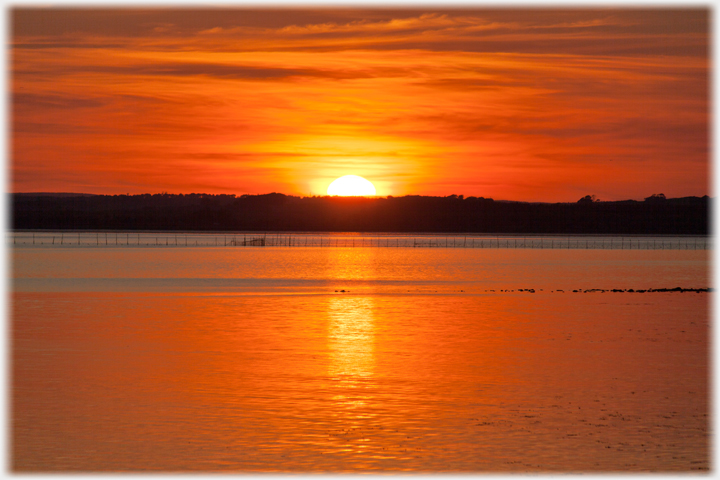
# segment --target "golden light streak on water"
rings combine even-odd
[[[330,377],[341,381],[352,386],[358,377],[371,377],[374,369],[374,326],[373,299],[369,297],[348,297],[330,297],[328,305],[328,341],[330,354],[329,373]]]

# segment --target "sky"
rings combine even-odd
[[[342,175],[359,175],[373,182],[379,195],[461,195],[520,201],[573,202],[589,194],[603,200],[641,199],[660,192],[669,197],[710,195],[709,8],[538,8],[336,7],[296,7],[195,9],[178,7],[114,9],[24,7],[9,9],[9,142],[8,185],[12,192],[70,192],[105,194],[176,193],[325,195],[328,184]]]

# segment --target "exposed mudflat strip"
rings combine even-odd
[[[581,289],[565,290],[559,289],[550,291],[550,293],[564,293],[568,292],[575,293],[644,293],[667,292],[681,292],[679,293],[689,292],[700,293],[713,292],[714,288],[690,288],[674,287],[676,288],[624,289]],[[520,289],[514,290],[502,289],[497,291],[505,293],[524,292],[533,293],[545,291],[542,289],[537,290],[532,288],[528,289]],[[485,292],[496,292],[496,290],[491,289],[489,290],[485,290]]]

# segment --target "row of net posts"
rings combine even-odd
[[[287,247],[350,247],[474,248],[591,249],[645,249],[650,250],[671,249],[704,250],[708,248],[707,237],[677,237],[673,239],[618,237],[601,238],[543,237],[511,237],[425,236],[342,236],[305,234],[301,235],[265,234],[222,235],[218,234],[171,234],[104,232],[62,232],[58,233],[42,232],[22,233],[16,232],[12,234],[12,244],[29,245],[120,246],[124,245],[149,246],[178,246]]]

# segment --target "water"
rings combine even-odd
[[[12,247],[12,331],[11,466],[16,471],[430,472],[688,471],[709,469],[708,303],[714,292],[586,293],[589,289],[708,288],[708,250],[365,248],[276,247],[272,248],[43,246]]]
[[[202,233],[172,232],[62,231],[40,231],[10,232],[6,234],[6,245],[68,247],[77,246],[93,247],[121,246],[128,247],[239,247],[273,246],[294,247],[410,248],[491,248],[586,249],[674,249],[697,250],[712,248],[712,239],[702,235],[664,236],[631,235],[627,236],[605,235],[541,235],[433,234],[366,233],[240,232]]]

